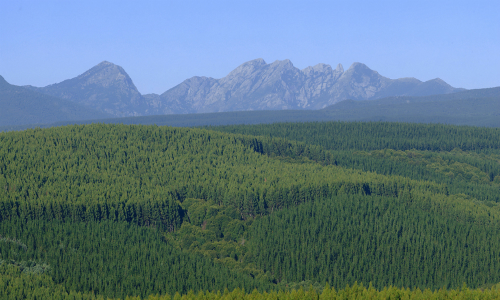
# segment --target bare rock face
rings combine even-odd
[[[316,102],[330,98],[328,91],[331,90],[334,85],[344,72],[341,64],[340,63],[334,71],[329,64],[318,64],[312,67],[308,67],[302,70],[305,79],[304,84],[298,97],[301,100],[302,108],[312,108],[311,105],[315,105]]]
[[[261,58],[242,64],[223,78],[219,79],[203,77],[194,77],[169,90],[161,95],[162,103],[174,113],[217,112],[241,110],[320,109],[346,99],[362,100],[377,99],[382,97],[398,95],[426,95],[426,91],[430,90],[434,93],[450,93],[458,90],[446,84],[427,84],[413,78],[406,78],[393,80],[385,77],[361,63],[353,63],[346,72],[340,63],[334,70],[330,65],[320,64],[300,70],[294,67],[289,60],[278,61],[268,64]]]
[[[343,73],[328,91],[329,96],[326,102],[317,103],[316,108],[321,108],[338,102],[347,99],[360,100],[373,99],[377,93],[387,87],[391,80],[382,76],[377,72],[372,70],[362,63],[353,63],[348,70]]]
[[[225,77],[220,79],[205,78],[205,84],[212,85],[204,90],[203,97],[195,97],[197,87],[189,83],[193,79],[189,79],[161,95],[167,107],[171,103],[182,102],[192,109],[187,111],[177,110],[176,113],[193,112],[216,112],[240,110],[289,109],[300,109],[311,108],[311,99],[318,98],[325,95],[325,90],[332,86],[341,75],[342,71],[332,69],[329,65],[321,64],[301,70],[293,66],[290,60],[276,61],[267,65],[263,59],[256,59],[239,66]],[[191,89],[189,93],[183,93],[183,97],[179,98],[179,89],[188,84]]]
[[[242,64],[221,79],[195,76],[184,81],[160,95],[153,94],[141,95],[126,72],[121,67],[105,61],[74,78],[42,88],[28,87],[33,90],[79,103],[117,117],[162,114],[217,112],[252,110],[313,109],[320,109],[346,99],[361,100],[369,100],[392,96],[421,96],[456,92],[462,89],[455,89],[439,79],[422,82],[414,78],[388,79],[361,63],[353,63],[346,72],[340,63],[334,69],[329,65],[322,63],[299,70],[288,59],[268,64],[260,58]]]
[[[187,110],[177,110],[176,113],[193,112],[214,112],[242,110],[283,109],[296,108],[295,94],[299,91],[303,75],[289,60],[277,61],[271,64],[266,64],[263,59],[256,59],[243,64],[238,67],[222,79],[217,79],[202,77],[198,79],[191,78],[161,95],[166,106],[171,107],[179,102],[187,105]]]
[[[104,61],[82,74],[72,79],[66,80],[60,83],[54,84],[38,89],[40,92],[79,103],[116,116],[136,116],[144,114],[146,104],[143,97],[139,92],[128,75],[123,68],[106,61]]]

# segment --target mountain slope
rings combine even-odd
[[[436,94],[453,93],[461,90],[452,87],[439,79],[422,82],[414,78],[390,79],[382,76],[377,72],[360,63],[354,63],[345,73],[340,63],[334,71],[330,65],[322,64],[300,70],[295,68],[289,60],[277,61],[267,65],[263,59],[256,59],[241,65],[223,78],[219,79],[203,77],[194,77],[186,80],[182,83],[161,95],[162,103],[165,107],[164,112],[171,111],[175,113],[218,112],[240,110],[252,110],[311,109],[322,108],[346,99],[367,100],[398,95],[421,96]]]
[[[104,61],[82,74],[74,78],[55,84],[40,88],[29,87],[46,94],[65,99],[94,108],[94,109],[111,114],[115,116],[135,116],[144,114],[147,106],[144,98],[139,92],[128,75],[123,68],[106,61]]]
[[[425,97],[414,97],[406,96],[390,97],[369,101],[359,101],[347,100],[322,109],[335,120],[364,121],[380,121],[434,123],[444,123],[448,124],[482,126],[496,127],[500,127],[500,87],[495,88],[470,90],[450,94],[423,96]]]
[[[9,84],[1,75],[0,77],[0,126],[34,124],[41,124],[69,120],[83,120],[105,118],[110,118],[111,115],[101,112],[95,110],[73,102],[36,92],[22,87]]]
[[[28,88],[50,95],[76,102],[117,117],[138,116],[161,114],[177,114],[261,110],[320,109],[346,99],[369,100],[393,96],[422,96],[436,94],[454,93],[463,90],[454,88],[440,79],[436,79],[424,82],[414,78],[388,79],[361,63],[354,63],[346,72],[340,63],[334,70],[330,65],[320,64],[300,70],[294,66],[289,59],[268,64],[262,59],[255,59],[239,66],[224,77],[219,79],[196,76],[188,79],[160,95],[155,94],[141,95],[123,68],[105,61],[76,77],[59,83],[40,88],[28,86]]]
[[[450,94],[434,95],[422,97],[399,96],[367,101],[346,100],[319,110],[290,110],[242,111],[207,113],[175,114],[88,120],[86,121],[66,121],[34,125],[6,126],[0,126],[0,131],[22,130],[27,128],[60,126],[72,124],[108,123],[121,124],[150,124],[185,127],[214,125],[257,124],[265,124],[281,122],[309,122],[332,121],[385,121],[423,123],[438,123],[475,126],[500,127],[500,87],[495,88],[470,90]],[[159,104],[158,95],[144,95]]]

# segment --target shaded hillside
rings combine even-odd
[[[420,97],[392,97],[370,101],[357,101],[347,100],[323,109],[328,115],[337,120],[362,121],[381,121],[404,122],[437,123],[494,127],[500,127],[500,88],[491,88],[489,89],[482,89],[465,91],[451,94]]]
[[[44,87],[26,87],[50,95],[76,102],[117,117],[176,114],[222,112],[262,110],[304,110],[319,109],[346,99],[365,100],[377,99],[390,96],[419,96],[452,93],[464,90],[452,87],[440,79],[436,79],[423,82],[414,78],[389,79],[361,63],[355,63],[347,70],[340,64],[334,69],[329,65],[321,63],[301,70],[293,66],[290,60],[277,61],[268,64],[262,59],[256,59],[242,64],[221,79],[199,76],[187,79],[160,95],[154,94],[141,95],[124,69],[105,60],[77,77]]]
[[[68,120],[74,121],[90,119],[107,118],[112,117],[110,115],[76,103],[40,93],[22,87],[9,84],[4,78],[0,76],[0,126],[12,126],[30,124],[43,124]]]
[[[124,69],[107,61],[104,61],[84,73],[74,78],[66,80],[62,82],[39,88],[33,87],[28,87],[43,93],[75,102],[114,116],[136,116],[145,114],[147,107],[145,100],[139,92]]]

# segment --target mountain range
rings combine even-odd
[[[415,97],[409,96],[396,96],[367,101],[346,100],[319,110],[266,110],[179,114],[156,115],[133,117],[120,117],[100,118],[81,120],[62,120],[55,122],[43,124],[8,125],[4,127],[0,121],[0,131],[23,130],[29,128],[39,127],[43,128],[77,124],[106,123],[111,124],[134,124],[183,127],[214,126],[244,124],[267,124],[285,122],[362,121],[360,122],[375,121],[402,122],[407,123],[434,123],[489,127],[500,127],[500,87],[495,88],[473,89],[454,93]]]
[[[257,110],[308,109],[320,109],[346,99],[363,100],[368,100],[397,95],[416,96],[451,93],[462,90],[451,87],[440,79],[422,82],[414,78],[405,78],[393,80],[382,76],[377,72],[360,63],[354,63],[346,72],[340,63],[334,70],[330,65],[320,64],[300,70],[294,67],[290,60],[276,61],[267,65],[263,59],[258,59],[242,64],[222,79],[216,79],[204,77],[194,77],[160,95],[161,103],[174,113],[220,112],[227,111]]]
[[[341,63],[334,69],[328,64],[319,64],[301,70],[293,66],[290,60],[277,61],[268,64],[262,59],[255,59],[241,65],[224,77],[219,79],[197,76],[190,78],[161,94],[141,94],[123,68],[112,63],[104,61],[77,77],[44,87],[24,86],[30,90],[73,102],[115,117],[217,112],[260,110],[320,109],[347,99],[360,100],[371,100],[391,96],[420,96],[453,93],[464,89],[455,88],[438,78],[424,82],[414,78],[389,79],[361,63],[354,63],[345,72]]]

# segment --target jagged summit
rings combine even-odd
[[[344,72],[344,69],[341,63],[339,63],[336,68],[336,71],[342,73]]]
[[[253,60],[244,63],[239,66],[228,74],[227,77],[244,76],[249,76],[256,71],[261,69],[267,65],[265,61],[261,58]]]
[[[293,66],[292,62],[288,59],[283,59],[285,60],[278,60],[274,61],[271,65],[291,65]]]
[[[249,63],[261,65],[263,65],[267,64],[264,59],[260,58],[258,58],[253,60],[252,60],[247,63]]]
[[[413,96],[455,92],[460,90],[450,86],[440,79],[423,82],[414,78],[392,79],[386,78],[362,63],[355,62],[345,71],[340,62],[334,70],[330,65],[322,63],[307,67],[301,70],[295,67],[289,59],[277,60],[268,64],[262,57],[241,64],[226,76],[219,79],[202,76],[195,76],[184,81],[160,95],[152,94],[145,96],[141,95],[123,68],[108,61],[103,61],[77,77],[42,88],[29,87],[44,93],[73,101],[118,116],[130,116],[160,114],[213,112],[256,110],[308,109],[319,109],[347,99],[360,100],[367,100],[400,95]]]
[[[301,71],[305,74],[312,74],[316,72],[329,72],[333,71],[330,65],[322,63],[320,63],[313,66],[309,66]]]
[[[236,70],[243,67],[250,66],[263,66],[268,64],[261,58],[257,58],[259,59],[252,60],[244,63],[239,66],[234,70]]]
[[[364,100],[375,99],[385,96],[410,95],[414,92],[422,93],[425,89],[418,80],[395,80],[384,77],[363,63],[355,62],[345,72],[342,64],[338,64],[335,70],[328,64],[321,63],[298,70],[289,59],[277,60],[267,65],[263,59],[255,59],[240,65],[226,76],[220,79],[208,78],[204,80],[194,77],[167,91],[161,95],[161,102],[164,107],[164,112],[170,111],[176,113],[215,112],[241,110],[286,109],[318,109],[346,99]],[[434,85],[432,93],[439,93],[441,88]],[[445,88],[443,92],[452,92],[453,90]]]

